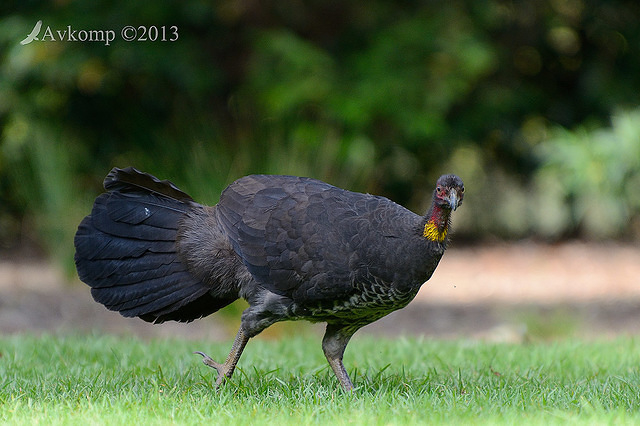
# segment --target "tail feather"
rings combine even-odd
[[[92,287],[107,287],[104,285],[99,285],[101,279],[111,279],[111,287],[120,278],[131,275],[135,273],[143,273],[161,268],[165,265],[170,264],[175,261],[175,254],[170,253],[160,255],[149,253],[139,258],[125,257],[121,259],[108,259],[90,260],[76,258],[76,263],[78,267],[79,276],[81,280],[87,283]],[[84,265],[90,261],[92,265]]]
[[[161,311],[155,311],[148,314],[139,315],[144,321],[159,323],[166,321],[191,321],[202,317],[217,311],[235,301],[238,297],[213,297],[208,292],[203,295],[191,301],[182,307],[175,310],[170,311],[166,309]]]
[[[134,198],[117,193],[104,193],[96,199],[91,215],[93,227],[107,234],[120,237],[152,241],[175,241],[178,220],[189,210],[186,205],[182,211],[177,208],[169,209],[155,206],[154,211],[154,216],[164,215],[163,226],[157,226],[153,221],[131,222],[116,218],[120,217],[112,212],[117,209],[120,213],[125,209],[129,210],[136,208],[143,212],[149,209],[149,205],[144,195],[139,195]]]
[[[92,217],[89,216],[82,221],[79,227],[75,240],[76,249],[86,260],[92,260],[121,259],[123,256],[137,258],[146,253],[160,254],[175,253],[175,241],[156,241],[152,246],[145,240],[119,238],[115,238],[111,235],[100,231],[93,226],[92,221]]]
[[[155,279],[160,279],[168,275],[179,272],[187,272],[183,264],[175,261],[167,264],[160,264],[159,266],[147,269],[138,269],[123,274],[124,268],[119,268],[119,265],[125,265],[133,262],[120,260],[118,261],[111,261],[102,266],[101,270],[107,272],[104,276],[93,276],[92,287],[96,289],[130,285],[134,285],[138,283]],[[117,274],[108,272],[114,270],[118,270]],[[133,268],[126,268],[129,270]]]
[[[160,322],[167,320],[190,321],[216,311],[234,300],[219,300],[209,294],[213,288],[194,277],[180,260],[177,250],[176,239],[181,220],[193,209],[200,206],[170,182],[163,181],[132,168],[122,169],[114,168],[105,179],[104,186],[107,191],[96,199],[91,214],[84,219],[79,226],[74,241],[76,249],[75,261],[80,279],[91,287],[94,299],[109,309],[118,311],[124,316],[138,316],[147,321]]]
[[[176,200],[161,197],[154,194],[143,194],[142,200],[139,194],[133,194],[111,193],[119,195],[116,197],[109,197],[107,204],[108,213],[110,218],[115,221],[134,225],[142,223],[159,228],[175,229],[176,224],[168,219],[168,215],[164,214],[167,211],[174,211],[179,214],[185,214],[188,210],[179,205],[176,205]]]
[[[177,272],[163,277],[161,286],[157,286],[157,279],[153,279],[122,286],[117,286],[119,291],[113,291],[113,287],[96,287],[92,288],[92,294],[95,300],[103,304],[108,308],[123,313],[123,311],[136,312],[133,316],[166,308],[167,304],[163,304],[163,300],[168,297],[183,300],[185,296],[191,295],[191,293],[184,295],[184,290],[188,289],[193,290],[191,287],[198,283],[189,278],[188,274],[183,272]],[[206,287],[200,290],[207,291]],[[175,303],[168,303],[172,305]]]
[[[132,167],[128,167],[124,169],[114,168],[107,176],[104,181],[105,190],[117,192],[140,192],[145,194],[154,193],[162,195],[166,197],[185,202],[192,202],[194,201],[190,196],[179,189],[171,182],[167,180],[160,180],[150,174],[142,172]]]
[[[183,302],[182,306],[186,305],[204,294],[196,283],[189,287],[185,287],[181,285],[176,284],[173,292],[164,294],[155,295],[155,298],[141,298],[134,307],[130,308],[127,307],[120,312],[127,316],[139,316],[148,312],[152,312],[159,316],[175,311],[176,307],[169,303],[178,295]]]

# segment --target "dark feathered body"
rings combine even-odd
[[[241,294],[252,306],[260,307],[259,316],[274,314],[274,319],[302,318],[314,321],[345,321],[368,323],[395,309],[402,307],[412,299],[423,282],[430,277],[444,250],[443,244],[431,242],[421,237],[424,219],[385,198],[343,190],[322,182],[307,178],[257,175],[245,177],[235,182],[224,191],[214,212],[221,229],[257,284],[241,289]],[[268,306],[272,294],[277,296],[277,307]]]
[[[131,169],[113,169],[105,181],[106,193],[97,198],[93,210],[80,225],[75,239],[77,268],[81,279],[91,286],[95,300],[127,316],[138,316],[148,321],[189,321],[212,313],[242,296],[250,305],[243,314],[241,330],[248,339],[276,321],[295,319],[327,322],[336,329],[349,329],[347,340],[356,329],[406,305],[433,273],[445,249],[446,238],[426,238],[430,215],[419,216],[383,197],[350,192],[313,179],[288,176],[252,175],[237,180],[222,193],[219,203],[212,207],[202,206],[170,183]],[[441,231],[446,235],[448,213]]]

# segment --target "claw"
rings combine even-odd
[[[200,355],[203,357],[203,362],[204,364],[217,370],[220,375],[221,368],[222,369],[223,368],[223,364],[221,364],[215,361],[210,357],[206,354],[200,351],[196,351],[192,353]]]
[[[199,351],[193,353],[203,356],[203,363],[208,366],[215,369],[217,373],[216,388],[219,388],[225,380],[230,379],[242,352],[249,338],[245,333],[242,326],[238,331],[230,352],[224,364],[218,363],[204,353]]]
[[[206,354],[200,351],[196,351],[192,353],[203,356],[203,363],[208,366],[215,369],[217,373],[216,388],[219,388],[227,376],[228,369],[225,364],[221,364],[215,361],[210,357]]]

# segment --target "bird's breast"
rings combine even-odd
[[[372,285],[368,282],[365,286],[356,284],[356,290],[350,297],[339,300],[335,300],[330,303],[321,303],[314,306],[307,306],[304,310],[310,321],[338,321],[343,320],[367,323],[372,322],[398,309],[405,307],[415,296],[419,287],[407,292],[400,291],[396,288],[381,284]]]

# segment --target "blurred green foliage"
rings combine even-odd
[[[14,246],[17,237],[41,241],[64,260],[73,256],[72,237],[110,167],[132,165],[173,181],[203,203],[215,203],[221,190],[237,177],[255,172],[309,175],[350,189],[383,194],[419,212],[427,205],[434,180],[443,172],[457,172],[467,182],[467,199],[456,220],[459,237],[609,237],[638,236],[639,127],[636,106],[640,104],[640,5],[636,0],[454,1],[392,2],[259,2],[186,0],[149,3],[59,0],[55,1],[5,1],[0,7],[0,236],[3,248]],[[44,29],[114,30],[118,36],[108,47],[100,42],[38,41],[21,46],[20,42],[40,19]],[[119,31],[126,25],[178,26],[179,40],[172,42],[124,42]],[[611,113],[627,110],[616,115],[608,128]]]
[[[574,130],[554,129],[547,141],[540,145],[539,151],[543,166],[536,173],[537,191],[543,199],[541,205],[545,206],[554,205],[546,210],[556,210],[554,215],[541,217],[538,232],[554,237],[563,232],[571,231],[598,239],[613,236],[621,237],[632,228],[638,233],[640,224],[638,214],[640,210],[640,108],[615,114],[610,127],[601,128],[585,125]]]

